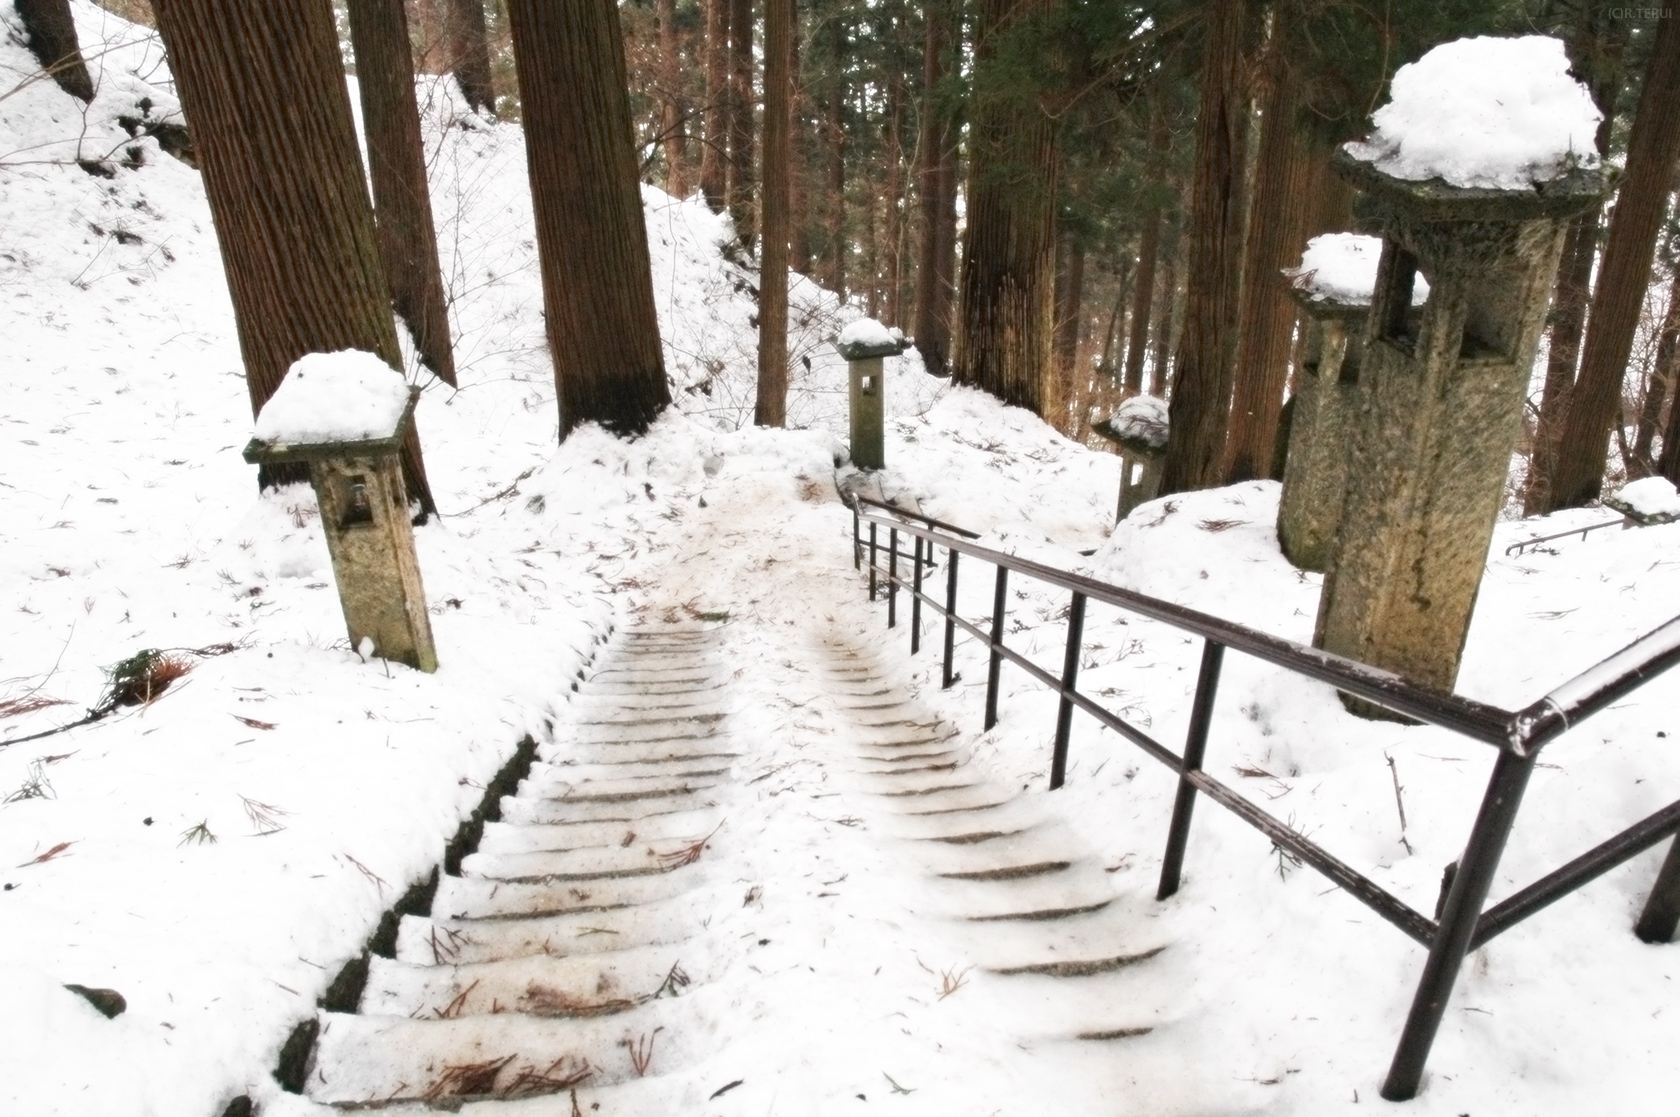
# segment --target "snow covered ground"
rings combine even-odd
[[[984,657],[959,643],[960,686],[942,693],[929,641],[916,661],[855,576],[832,473],[843,456],[844,370],[824,344],[854,312],[799,280],[789,321],[796,374],[787,433],[751,429],[753,275],[718,254],[728,228],[701,205],[645,189],[662,333],[678,408],[634,444],[586,427],[558,446],[519,130],[463,120],[441,90],[425,88],[437,212],[460,357],[460,391],[427,380],[417,419],[442,516],[416,532],[441,667],[430,677],[349,650],[309,490],[259,495],[239,451],[253,428],[210,218],[195,174],[141,140],[141,165],[96,178],[72,160],[130,146],[114,117],[162,73],[156,44],[78,2],[84,44],[124,34],[90,113],[44,82],[1,100],[0,323],[12,372],[0,449],[0,963],[0,1111],[34,1115],[214,1115],[241,1093],[273,1115],[315,1112],[269,1079],[281,1043],[406,885],[425,876],[486,783],[528,732],[557,756],[573,679],[616,627],[647,617],[711,618],[738,679],[741,795],[717,840],[760,895],[728,924],[771,945],[726,967],[707,996],[718,1044],[689,1077],[744,1085],[699,1109],[670,1107],[692,1085],[648,1079],[644,1112],[817,1114],[885,1104],[925,1114],[1323,1114],[1374,1105],[1423,952],[1205,800],[1198,808],[1182,892],[1164,905],[1152,900],[1173,780],[1124,742],[1078,718],[1067,788],[1044,792],[1054,700],[1006,668],[1000,725],[980,733]],[[943,975],[966,966],[965,940],[921,905],[925,884],[879,822],[882,809],[827,743],[834,714],[819,668],[836,645],[879,662],[885,678],[952,723],[973,765],[1064,821],[1093,852],[1143,946],[1167,945],[1153,968],[1072,1009],[1039,986],[974,972],[945,996]],[[987,534],[982,542],[1306,640],[1319,585],[1277,554],[1274,485],[1257,483],[1150,503],[1113,531],[1118,459],[1076,447],[1027,414],[922,375],[913,356],[889,360],[886,495]],[[1656,869],[1647,853],[1475,954],[1450,1007],[1415,1114],[1652,1112],[1677,1088],[1676,946],[1644,947],[1628,931]],[[1208,764],[1421,910],[1431,911],[1442,866],[1458,856],[1492,756],[1439,731],[1353,720],[1324,688],[1230,657]],[[1510,542],[1608,517],[1587,510],[1498,528],[1459,690],[1504,705],[1523,703],[1673,614],[1680,597],[1680,525],[1598,533],[1506,559]],[[1652,685],[1548,748],[1495,889],[1496,899],[1676,796],[1679,676]],[[1092,610],[1083,680],[1168,743],[1182,738],[1198,648],[1161,624]],[[146,649],[175,649],[187,671],[161,693],[80,729],[6,745],[79,718],[107,689],[106,669]],[[1010,638],[1051,666],[1061,661],[1063,599],[1017,585]],[[1068,1040],[1090,1018],[1132,1020],[1149,1034],[1097,1045]],[[108,1021],[63,984],[118,989],[128,1011]],[[963,613],[989,612],[990,571],[965,570]],[[34,61],[7,41],[0,74],[24,76]]]

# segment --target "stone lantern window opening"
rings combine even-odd
[[[1509,361],[1516,348],[1522,315],[1523,277],[1506,269],[1499,269],[1468,282],[1466,293],[1466,318],[1459,351],[1460,359]]]
[[[1384,252],[1381,306],[1382,338],[1408,355],[1413,355],[1421,329],[1424,305],[1413,306],[1413,295],[1419,271],[1419,259],[1405,248],[1391,242]]]
[[[344,511],[340,521],[340,528],[347,529],[358,526],[372,526],[376,522],[368,491],[368,480],[365,474],[353,475],[334,477],[339,489],[339,502]]]

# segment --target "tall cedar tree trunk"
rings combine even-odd
[[[85,102],[91,102],[95,93],[92,81],[81,52],[68,0],[15,0],[15,7],[28,35],[28,46],[32,53],[65,92]]]
[[[446,0],[447,52],[450,67],[468,105],[477,111],[494,117],[496,109],[495,96],[492,84],[486,17],[483,0]]]
[[[761,426],[785,427],[788,377],[788,260],[790,153],[790,111],[793,99],[792,44],[795,32],[795,0],[765,0],[763,142],[762,147],[758,375],[755,423]]]
[[[1182,270],[1180,264],[1185,248],[1180,220],[1165,220],[1167,224],[1160,254],[1164,261],[1162,273],[1157,285],[1158,289],[1153,317],[1155,322],[1153,350],[1149,378],[1148,394],[1161,398],[1166,398],[1175,331],[1175,319],[1178,302],[1178,280]]]
[[[954,141],[949,113],[942,103],[940,86],[944,82],[946,53],[949,48],[949,14],[945,0],[932,0],[924,6],[923,96],[920,110],[917,170],[921,228],[917,259],[913,335],[926,370],[935,375],[947,375],[950,338],[950,297],[953,263],[949,235],[942,213],[947,190],[944,176],[954,173],[946,154]]]
[[[797,22],[790,40],[790,68],[793,90],[790,102],[790,146],[788,159],[790,268],[803,276],[811,273],[812,255],[808,230],[809,206],[805,158],[807,139],[805,124],[806,100],[799,51],[799,38]]]
[[[1262,125],[1243,266],[1244,284],[1238,328],[1233,395],[1227,439],[1224,484],[1269,477],[1288,375],[1297,308],[1281,270],[1299,263],[1304,245],[1311,165],[1307,143],[1298,126],[1296,80],[1285,57],[1281,35],[1270,51],[1272,64],[1263,107]]]
[[[1652,452],[1655,435],[1661,423],[1665,404],[1675,391],[1676,358],[1680,355],[1680,268],[1676,268],[1671,280],[1668,303],[1658,338],[1658,343],[1652,370],[1644,395],[1633,454],[1646,474],[1654,471]]]
[[[1057,155],[1053,125],[1035,103],[1017,97],[992,95],[974,99],[966,234],[953,365],[953,380],[983,389],[1009,404],[1027,408],[1054,423],[1058,406],[1052,358],[1056,253],[1055,207]],[[976,29],[976,69],[985,67],[993,54],[992,41],[1019,20],[1051,13],[1055,0],[983,0]]]
[[[729,207],[738,239],[745,245],[751,245],[755,228],[754,213],[754,179],[753,0],[732,0],[730,19],[729,58],[732,94],[729,105],[730,117]]]
[[[1242,47],[1244,0],[1209,0],[1205,6],[1206,39],[1195,164],[1186,223],[1186,303],[1169,410],[1169,432],[1160,490],[1164,494],[1208,487],[1218,483],[1231,389],[1235,312],[1240,280],[1241,204],[1244,169],[1242,151],[1249,120],[1243,89]]]
[[[1663,433],[1661,454],[1656,464],[1658,473],[1680,486],[1680,274],[1677,274],[1671,294],[1671,301],[1660,338],[1655,372],[1656,376],[1666,376],[1671,400]]]
[[[1542,507],[1549,512],[1595,500],[1600,493],[1612,423],[1618,423],[1622,382],[1631,351],[1680,148],[1680,19],[1658,19],[1652,51],[1629,141],[1625,174],[1610,221],[1609,233],[1584,345],[1581,370],[1570,396],[1569,411],[1558,446],[1556,475]]]
[[[729,104],[732,88],[729,78],[729,21],[731,0],[706,0],[706,21],[704,37],[704,48],[707,103],[704,114],[704,139],[700,168],[700,187],[708,205],[715,212],[722,212],[728,199],[729,126],[731,119]]]
[[[1082,244],[1068,236],[1065,240],[1057,281],[1057,305],[1054,338],[1054,359],[1058,374],[1065,384],[1072,384],[1082,325],[1084,270],[1087,252]]]
[[[867,277],[866,302],[866,314],[872,318],[878,318],[881,292],[879,261],[879,242],[877,234],[877,217],[878,201],[874,193],[870,190],[864,198],[865,221],[862,244],[864,263],[864,272]]]
[[[657,321],[626,81],[624,48],[617,5],[596,0],[508,0],[543,283],[548,345],[554,362],[562,438],[578,424],[594,420],[618,435],[642,434],[669,402]]]
[[[662,117],[661,122],[666,168],[666,191],[675,197],[686,197],[689,190],[689,170],[686,149],[686,129],[681,92],[682,60],[676,26],[675,0],[659,0],[658,13],[662,94]]]
[[[350,0],[348,10],[362,106],[380,252],[394,307],[408,327],[421,361],[447,384],[457,385],[446,302],[440,269],[415,92],[413,66],[407,21],[402,0]]]
[[[885,140],[886,177],[884,202],[886,208],[884,285],[886,292],[884,323],[890,326],[902,326],[902,293],[901,289],[904,194],[902,166],[902,120],[905,83],[903,73],[895,72],[889,77],[889,108]]]
[[[261,4],[227,4],[214,0],[154,0],[154,9],[200,165],[233,304],[253,416],[258,414],[296,360],[310,353],[357,349],[374,353],[397,370],[402,360],[358,150],[331,0],[270,0]],[[420,504],[423,518],[436,510],[424,469],[417,429],[412,424],[401,455],[408,497]],[[266,488],[308,480],[307,466],[293,464],[259,468],[259,486]]]
[[[825,285],[842,299],[846,298],[849,245],[846,234],[845,161],[846,138],[844,116],[847,93],[844,70],[834,73],[825,115],[824,138],[827,157],[824,226],[826,256]],[[837,59],[845,57],[847,31],[836,13],[828,21],[827,26],[832,40],[830,56]]]
[[[1154,298],[1154,288],[1162,220],[1162,208],[1156,203],[1146,214],[1140,241],[1131,315],[1130,332],[1125,355],[1124,386],[1128,395],[1140,393],[1143,389],[1144,361],[1151,308]]]
[[[1590,300],[1593,269],[1603,230],[1603,206],[1599,205],[1573,218],[1567,231],[1550,312],[1547,365],[1524,485],[1524,515],[1534,515],[1544,508],[1555,481],[1558,447],[1567,418],[1570,399],[1578,368]],[[1595,134],[1595,146],[1600,158],[1608,155],[1621,75],[1621,60],[1628,36],[1622,21],[1609,19],[1602,10],[1590,4],[1583,7],[1583,22],[1570,44],[1577,70],[1585,70],[1589,88],[1602,117]]]
[[[1128,292],[1126,285],[1123,281],[1129,257],[1123,251],[1117,259],[1115,274],[1115,294],[1108,318],[1108,323],[1103,335],[1103,344],[1096,365],[1097,371],[1112,381],[1120,378],[1118,364],[1127,360],[1123,347],[1118,362],[1114,355],[1119,330],[1123,320]]]

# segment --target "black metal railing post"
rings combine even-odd
[[[954,684],[954,651],[955,619],[957,607],[958,572],[958,553],[947,548],[947,577],[944,632],[942,689],[950,689]]]
[[[1642,941],[1653,944],[1671,942],[1680,923],[1680,837],[1671,843],[1650,895],[1635,928],[1635,933]]]
[[[1197,790],[1189,775],[1201,769],[1223,660],[1224,646],[1208,639],[1204,644],[1196,692],[1193,701],[1165,854],[1157,894],[1158,901],[1176,894],[1181,882],[1182,867]]]
[[[859,508],[855,500],[852,505],[852,537],[854,557],[854,570],[861,569],[861,549],[860,516]]]
[[[889,573],[887,581],[888,613],[888,628],[896,627],[896,602],[898,591],[898,533],[896,528],[889,528]]]
[[[922,539],[918,534],[915,538],[914,549],[914,570],[912,584],[911,620],[912,622],[911,655],[919,653],[923,565],[923,552],[924,544]]]
[[[998,721],[997,708],[1002,656],[999,650],[1002,645],[1007,593],[1008,568],[999,564],[996,574],[991,632],[984,728],[988,732]]]
[[[869,535],[870,594],[870,601],[875,602],[877,594],[877,525],[871,521]]]
[[[1416,1096],[1424,1066],[1480,915],[1534,765],[1535,755],[1519,756],[1511,752],[1500,752],[1465,851],[1460,860],[1417,991],[1381,1094],[1388,1101],[1404,1101]]]
[[[1087,600],[1084,594],[1075,591],[1070,604],[1068,633],[1061,684],[1064,692],[1059,703],[1049,785],[1051,790],[1059,789],[1064,783],[1073,709],[1070,693],[1076,689]]]

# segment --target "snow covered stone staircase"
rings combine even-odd
[[[1148,963],[1164,951],[1164,943],[1140,939],[1140,919],[1117,903],[1114,884],[1078,836],[1035,803],[978,772],[954,739],[957,731],[926,713],[914,699],[881,681],[883,673],[867,654],[832,643],[825,649],[827,688],[843,719],[863,784],[887,807],[884,828],[904,842],[907,853],[926,873],[918,913],[936,920],[977,969],[1014,983],[1002,996],[1023,1004],[1022,1019],[1053,1022],[1032,1039],[1113,1040],[1147,1034],[1165,1015],[1179,979]]]
[[[661,1069],[706,1050],[713,1027],[681,994],[707,978],[713,955],[698,943],[718,899],[706,854],[721,822],[733,750],[728,734],[728,706],[706,630],[654,624],[622,633],[608,648],[528,778],[502,805],[502,822],[488,824],[478,851],[463,860],[461,876],[442,878],[429,918],[404,917],[394,959],[374,958],[358,1014],[324,1013],[305,1088],[312,1101],[346,1108],[453,1109],[478,1101],[494,1111],[526,1097],[518,1112],[568,1114],[588,1110],[616,1084],[648,1075],[657,1046]]]

